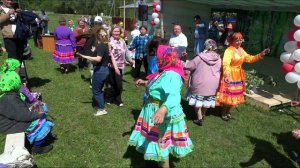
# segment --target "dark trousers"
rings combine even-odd
[[[143,58],[142,60],[140,59],[135,59],[135,69],[134,78],[140,78],[140,70],[143,62],[144,64],[145,73],[147,73],[148,69],[148,63],[147,58]]]
[[[21,62],[23,61],[23,57],[24,47],[27,42],[26,40],[23,40],[11,38],[4,38],[4,40],[5,48],[8,54],[8,58],[13,58],[17,59]]]
[[[35,47],[40,47],[38,43],[38,40],[42,38],[41,37],[40,34],[41,36],[41,31],[43,31],[39,28],[34,28],[33,30],[32,28],[32,33]]]
[[[119,69],[121,75],[117,75],[115,72],[114,68],[110,68],[109,82],[111,85],[112,89],[110,93],[107,93],[106,98],[107,102],[109,102],[116,101],[116,102],[118,105],[122,103],[123,103],[122,100],[121,96],[123,89],[123,82],[122,69]]]
[[[86,65],[87,67],[87,59],[81,58],[83,57],[78,57],[78,67],[81,69],[85,67]],[[84,47],[81,46],[77,46],[76,48],[76,52],[78,52],[82,54],[86,54],[84,52]]]
[[[24,80],[22,81],[27,80],[27,75],[25,63],[23,59],[24,47],[26,43],[27,45],[27,41],[25,40],[16,39],[12,38],[4,38],[4,42],[5,48],[8,54],[8,58],[14,58],[20,61],[20,63],[23,63],[24,67],[21,68],[20,73],[21,79]]]

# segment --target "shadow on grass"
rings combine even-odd
[[[153,161],[150,161],[144,160],[143,156],[144,155],[136,151],[135,147],[131,146],[128,146],[127,150],[123,156],[123,158],[129,158],[131,160],[131,164],[130,167],[135,168],[157,168],[158,166],[157,162]]]
[[[133,68],[131,70],[126,72],[123,74],[124,76],[130,74],[131,76],[131,77],[135,78],[135,72]],[[140,76],[139,75],[138,79],[145,79],[147,75],[143,70],[142,72],[143,67],[141,67]]]
[[[127,71],[123,74],[124,76],[130,74],[133,78],[134,76],[134,68],[130,68],[132,69],[129,71]]]
[[[136,121],[139,115],[141,110],[139,109],[133,109],[131,113],[132,113],[134,120]],[[132,132],[134,128],[135,125],[134,124],[131,128],[131,130],[123,133],[122,134],[123,138],[125,136],[129,136]]]
[[[284,108],[278,111],[280,115],[281,114],[284,114],[290,116],[296,120],[300,120],[300,114],[297,113],[290,108]]]
[[[260,139],[251,136],[247,136],[247,137],[254,146],[255,144],[254,152],[251,158],[246,162],[240,162],[240,166],[243,167],[248,167],[253,166],[257,163],[263,160],[267,162],[270,166],[271,167],[279,167],[277,168],[286,167],[290,167],[288,168],[296,167],[291,160],[284,155],[277,151],[275,147],[270,142]]]
[[[159,168],[159,166],[158,162],[150,160],[144,160],[143,154],[136,151],[135,147],[133,146],[128,146],[126,153],[123,156],[123,158],[127,158],[131,159],[131,163],[130,167],[135,168]],[[171,156],[169,157],[170,161],[170,168],[172,168],[176,167],[174,163],[179,161],[181,159]]]
[[[277,139],[277,143],[282,146],[282,147],[284,151],[289,157],[292,160],[296,160],[297,154],[300,154],[300,145],[299,141],[295,138],[293,137],[291,132],[287,132],[285,133],[272,133]]]
[[[221,117],[221,115],[222,107],[220,106],[218,106],[214,108],[209,108],[206,113],[206,116],[212,116],[210,115],[217,117]]]
[[[77,66],[72,64],[69,64],[69,65],[68,69],[69,67],[69,72],[75,72],[77,68]]]
[[[186,99],[181,98],[181,105],[186,116],[186,119],[189,120],[194,120],[198,117],[197,116],[193,107],[188,104],[188,101],[184,100]]]
[[[90,82],[91,78],[89,77],[85,77],[85,75],[81,74],[81,76],[80,76],[83,81],[86,82]]]
[[[46,84],[47,83],[51,82],[51,80],[49,79],[44,79],[37,77],[32,77],[34,78],[29,78],[28,81],[28,85],[31,87],[40,87]]]

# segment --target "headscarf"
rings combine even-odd
[[[147,79],[152,79],[159,75],[160,72],[165,71],[173,71],[180,75],[183,81],[185,80],[185,76],[182,64],[177,52],[172,48],[170,46],[164,45],[159,45],[158,49],[157,50],[157,62],[159,70],[159,71],[153,74],[147,76]]]
[[[0,74],[1,75],[9,71],[14,71],[18,68],[19,68],[21,64],[20,63],[17,59],[11,58],[7,58],[9,59],[6,59],[1,67]]]
[[[4,96],[6,92],[14,91],[19,92],[19,91],[21,84],[21,80],[19,74],[18,74],[14,71],[9,71],[5,73],[4,73],[1,78],[0,83],[0,97]],[[20,94],[22,100],[24,99],[25,101],[25,98],[23,94]]]

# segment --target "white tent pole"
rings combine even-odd
[[[161,35],[164,39],[165,38],[164,33],[164,28],[163,15],[163,0],[160,0],[161,10],[160,14],[161,26]]]
[[[123,6],[124,4],[124,8],[123,15],[124,15],[123,20],[123,24],[124,22],[123,27],[124,25],[123,29],[125,32],[125,24],[126,26],[125,17],[126,17],[125,14],[125,9],[126,11],[125,4],[126,4],[125,1],[126,0],[122,1],[124,2]]]

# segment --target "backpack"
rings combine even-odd
[[[37,17],[37,15],[31,12],[27,11],[21,11],[19,17],[17,17],[16,22],[16,30],[14,36],[14,38],[24,40],[29,39],[27,38],[31,37],[32,33],[30,29],[30,23],[32,23]]]

